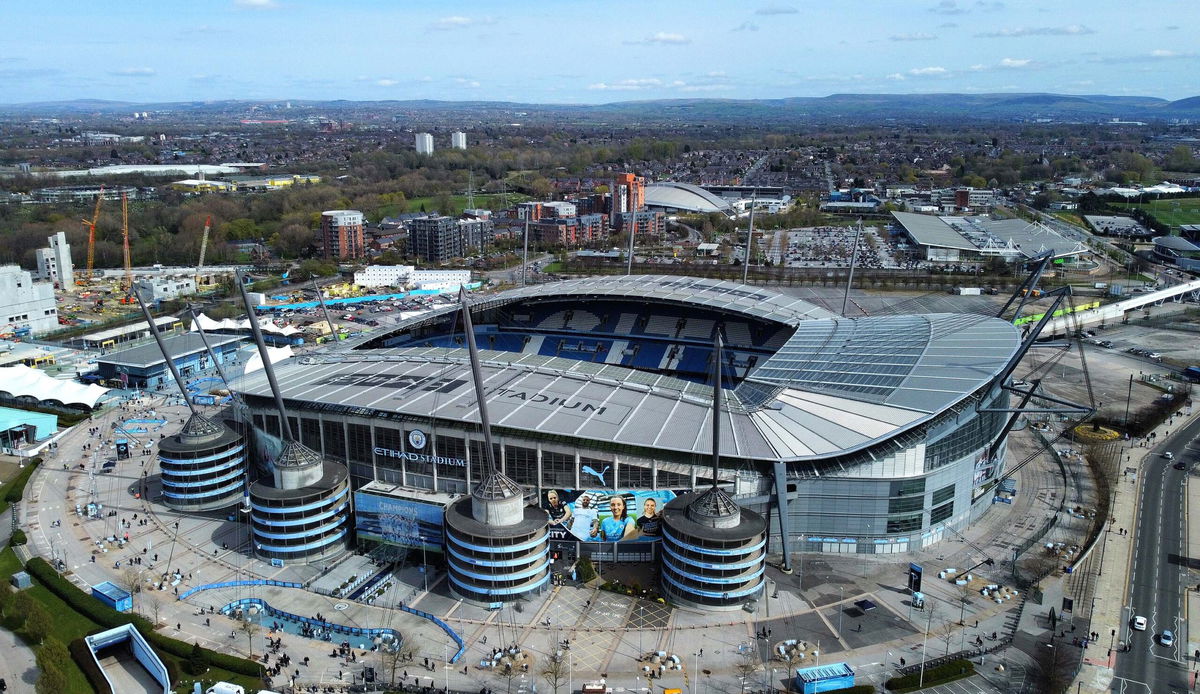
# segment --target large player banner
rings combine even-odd
[[[661,513],[666,504],[677,496],[672,490],[643,490],[633,491],[552,489],[542,494],[542,508],[549,514],[551,539],[590,542],[654,541],[661,538]]]

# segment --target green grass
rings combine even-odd
[[[42,605],[52,617],[52,626],[51,635],[66,645],[76,638],[99,629],[98,625],[77,613],[47,589],[35,583],[32,587],[26,590],[31,598]],[[68,685],[67,694],[91,694],[93,690],[82,671],[72,660],[65,669]],[[0,554],[0,579],[7,583],[11,575],[22,568],[21,562],[10,547]],[[3,627],[15,632],[23,641],[30,642],[23,629],[13,629],[19,622],[10,615],[3,618]]]
[[[1160,222],[1172,228],[1173,230],[1184,224],[1200,224],[1200,198],[1178,198],[1172,199],[1155,200],[1149,203],[1111,203],[1114,208],[1130,210],[1137,208],[1144,209]]]

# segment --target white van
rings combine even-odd
[[[206,690],[205,694],[245,694],[245,690],[243,686],[225,682],[218,682]]]

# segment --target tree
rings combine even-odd
[[[10,614],[15,618],[19,625],[23,624],[34,603],[33,599],[30,597],[26,591],[19,591],[13,599]]]
[[[34,602],[25,617],[25,630],[29,637],[36,643],[41,643],[50,633],[53,627],[53,621],[48,611],[39,603]]]
[[[581,582],[586,583],[596,578],[596,571],[589,557],[581,557],[576,564],[577,579]]]
[[[759,667],[757,649],[748,652],[740,654],[739,659],[735,666],[741,682],[740,691],[745,692],[750,681]]]
[[[64,672],[71,657],[66,647],[56,638],[48,637],[36,651],[36,663],[40,671],[54,668]]]
[[[152,597],[149,601],[149,609],[154,621],[155,629],[160,622],[160,615],[163,607],[161,601],[157,598]]]
[[[69,682],[66,676],[62,670],[54,667],[42,668],[35,685],[35,691],[39,694],[61,694],[69,690]]]
[[[184,670],[189,674],[195,676],[204,674],[208,669],[208,659],[203,649],[198,642],[195,642],[184,665]]]
[[[380,648],[381,670],[387,674],[389,684],[394,686],[396,673],[400,663],[405,659],[404,654],[398,644],[394,644],[395,648]]]
[[[556,653],[547,660],[540,673],[542,678],[553,689],[553,694],[557,694],[562,684],[565,683],[569,676],[568,665],[561,653]]]
[[[500,673],[503,678],[505,679],[507,687],[507,694],[512,694],[512,685],[514,680],[520,677],[521,673],[521,669],[517,667],[511,662],[505,662]]]
[[[253,659],[253,637],[257,634],[260,629],[259,624],[253,621],[250,614],[247,612],[244,619],[239,623],[238,630],[244,633],[248,639],[248,647],[250,658]]]

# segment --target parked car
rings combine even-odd
[[[1132,629],[1140,631],[1145,631],[1147,628],[1147,619],[1143,616],[1135,616],[1132,623]]]
[[[1173,645],[1175,641],[1175,636],[1171,630],[1164,630],[1160,636],[1160,644],[1163,646],[1168,647]]]

